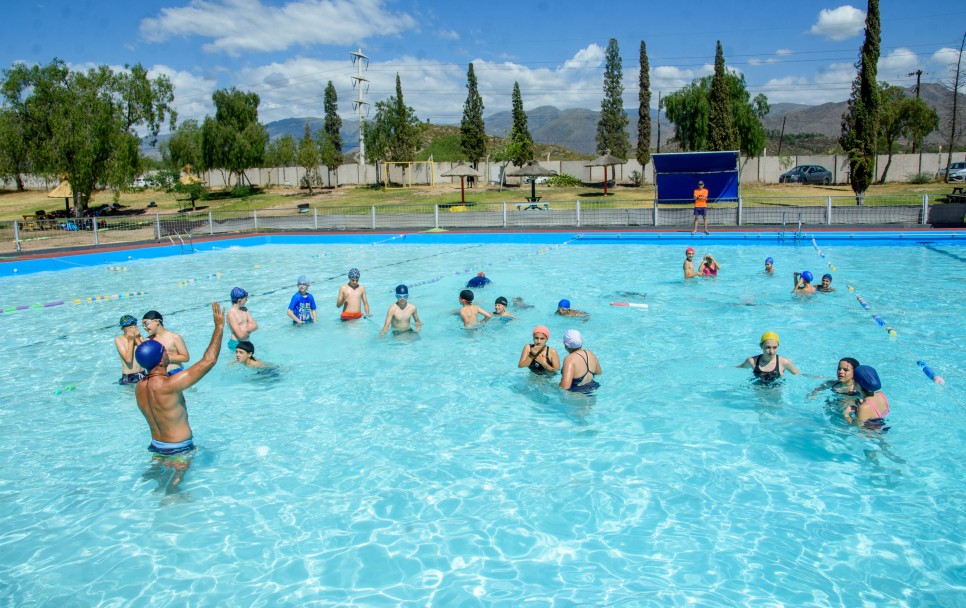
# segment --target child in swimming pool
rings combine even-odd
[[[569,316],[582,318],[586,322],[589,318],[589,313],[571,308],[569,299],[563,299],[558,302],[556,314],[562,316]]]
[[[777,354],[779,343],[779,335],[771,330],[761,336],[760,345],[762,354],[748,357],[742,364],[735,367],[742,368],[752,368],[754,377],[763,383],[770,383],[782,377],[785,370],[795,374],[800,374],[798,368],[787,358]]]
[[[363,315],[362,308],[364,308],[366,318],[371,316],[365,288],[359,283],[360,273],[358,269],[353,268],[348,271],[348,283],[340,287],[337,299],[336,306],[344,308],[341,314],[341,320],[346,321],[362,318]]]
[[[881,382],[875,369],[867,365],[858,365],[854,373],[854,379],[860,393],[860,397],[855,404],[845,409],[844,417],[847,422],[873,429],[882,429],[885,424],[885,418],[890,412],[889,402],[885,394],[881,392]]]
[[[560,367],[560,359],[555,349],[548,345],[549,329],[545,326],[541,325],[534,328],[532,335],[533,343],[524,345],[517,367],[527,367],[532,371],[536,373],[548,374],[556,372]]]
[[[703,276],[717,276],[718,272],[720,269],[720,264],[715,260],[711,254],[706,254],[703,259],[698,272]]]
[[[409,298],[408,287],[403,284],[396,286],[395,293],[397,301],[389,307],[383,328],[380,333],[382,337],[391,327],[394,335],[411,332],[414,331],[418,333],[421,329],[421,323],[417,311],[416,306],[409,302]],[[415,322],[415,331],[411,325],[411,321]]]
[[[308,291],[310,285],[307,275],[301,275],[298,279],[298,292],[294,294],[287,309],[287,313],[294,323],[299,325],[316,321],[316,304],[314,298]]]
[[[816,292],[816,288],[811,283],[813,279],[812,272],[805,270],[800,273],[798,272],[794,272],[794,286],[792,293],[797,294],[811,294]]]
[[[846,357],[839,360],[837,368],[835,380],[830,380],[818,386],[811,392],[809,396],[814,396],[820,392],[826,390],[831,390],[834,392],[845,395],[857,395],[857,388],[854,381],[854,370],[859,366],[859,362],[855,359],[850,357]]]
[[[493,317],[501,317],[507,320],[516,319],[514,315],[507,310],[508,301],[505,297],[501,296],[496,299],[494,306]]]
[[[459,299],[461,306],[459,314],[465,328],[477,326],[480,322],[484,323],[490,319],[492,315],[473,303],[474,295],[471,290],[465,289],[460,292]],[[478,318],[482,316],[482,321]]]

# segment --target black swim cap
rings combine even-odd
[[[142,320],[157,320],[163,324],[163,319],[162,315],[158,312],[154,310],[150,310],[143,315]]]
[[[474,300],[474,294],[470,289],[465,289],[460,292],[459,298],[471,302]]]
[[[255,348],[252,342],[246,340],[244,341],[239,341],[236,346],[236,350],[239,349],[243,350],[253,355],[255,351]]]
[[[506,298],[502,296],[501,296],[496,299],[495,304],[501,304],[507,307],[508,303],[508,302]]]

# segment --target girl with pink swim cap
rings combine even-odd
[[[560,369],[560,358],[556,351],[547,344],[550,334],[549,328],[540,324],[532,330],[533,343],[524,345],[518,364],[518,368],[527,367],[534,373],[545,374],[551,374]]]

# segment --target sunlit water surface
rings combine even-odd
[[[962,606],[966,582],[964,479],[966,370],[960,313],[966,298],[966,250],[955,246],[826,248],[824,260],[812,246],[718,246],[719,278],[682,281],[683,248],[640,245],[389,245],[269,245],[131,262],[120,271],[101,266],[0,279],[5,307],[144,290],[148,296],[0,313],[4,360],[0,372],[0,604],[23,606],[206,606],[345,605],[368,606],[839,605]],[[238,368],[224,345],[216,368],[186,395],[198,452],[180,486],[149,463],[147,426],[134,404],[133,388],[116,385],[120,367],[112,342],[120,315],[158,309],[198,360],[211,337],[211,300],[224,302],[235,284],[250,291],[258,358],[280,365],[277,377]],[[573,395],[515,365],[536,324],[547,324],[559,353],[564,330],[577,327],[604,367],[596,396]],[[830,395],[809,396],[845,355],[876,366],[892,405],[888,433],[869,433],[844,424]],[[465,332],[453,314],[466,279],[480,270],[494,280],[476,299],[490,311],[496,296],[522,297],[531,309],[510,308],[520,319]],[[753,386],[750,371],[733,367],[758,351],[758,337],[767,329],[781,334],[781,352],[804,372],[775,389]],[[407,283],[425,329],[416,339],[377,337],[396,284]],[[340,323],[335,297],[349,267],[360,268],[374,317]],[[284,312],[299,274],[309,275],[319,308],[316,326],[292,327]],[[803,298],[791,295],[793,270],[826,271],[834,263],[836,293]],[[561,297],[592,315],[587,323],[552,315]],[[947,380],[946,389],[931,383],[915,363],[922,359]],[[857,293],[898,334],[893,339],[856,300]],[[776,276],[760,272],[768,255],[776,257]],[[612,301],[648,304],[648,308],[611,306]]]

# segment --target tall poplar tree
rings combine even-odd
[[[515,81],[512,94],[512,115],[513,123],[510,138],[510,145],[511,154],[509,160],[518,167],[534,159],[534,152],[533,141],[527,125],[527,116],[524,111],[522,97],[518,82]]]
[[[725,65],[721,43],[717,40],[714,73],[712,78],[709,97],[708,148],[712,151],[727,151],[739,149],[739,137],[732,112],[732,106],[728,83],[726,76]]]
[[[608,149],[611,154],[619,158],[626,159],[630,148],[629,138],[626,129],[628,122],[627,114],[623,107],[623,98],[622,68],[617,39],[610,38],[605,55],[605,70],[603,84],[604,95],[601,102],[601,114],[598,122],[596,135],[597,153],[602,156]]]
[[[331,175],[333,170],[337,170],[344,160],[343,147],[343,142],[341,134],[342,120],[338,113],[338,100],[337,93],[332,81],[329,81],[324,94],[324,121],[319,140],[320,156],[321,163],[326,166],[329,184],[331,188]]]
[[[487,140],[483,115],[484,107],[482,98],[478,91],[477,81],[472,63],[469,63],[467,78],[467,86],[468,92],[464,107],[460,130],[460,143],[461,149],[466,158],[475,168],[480,160],[485,157]]]
[[[650,159],[651,120],[650,115],[649,66],[645,41],[640,42],[640,51],[639,62],[640,66],[639,83],[639,115],[638,126],[637,159],[642,168],[646,166]],[[642,176],[642,186],[644,181]]]
[[[839,141],[849,158],[850,170],[850,184],[856,196],[857,205],[863,205],[865,192],[874,180],[876,153],[876,142],[879,128],[880,92],[877,82],[877,65],[880,54],[880,20],[878,0],[868,0],[865,37],[860,58],[856,65],[858,73],[852,84],[852,89],[846,112],[842,119],[842,132]]]
[[[318,183],[318,167],[320,160],[319,151],[316,143],[312,136],[310,123],[307,120],[304,127],[303,137],[299,143],[297,155],[298,163],[305,171],[303,184],[309,189],[309,194],[313,195],[313,185]]]

